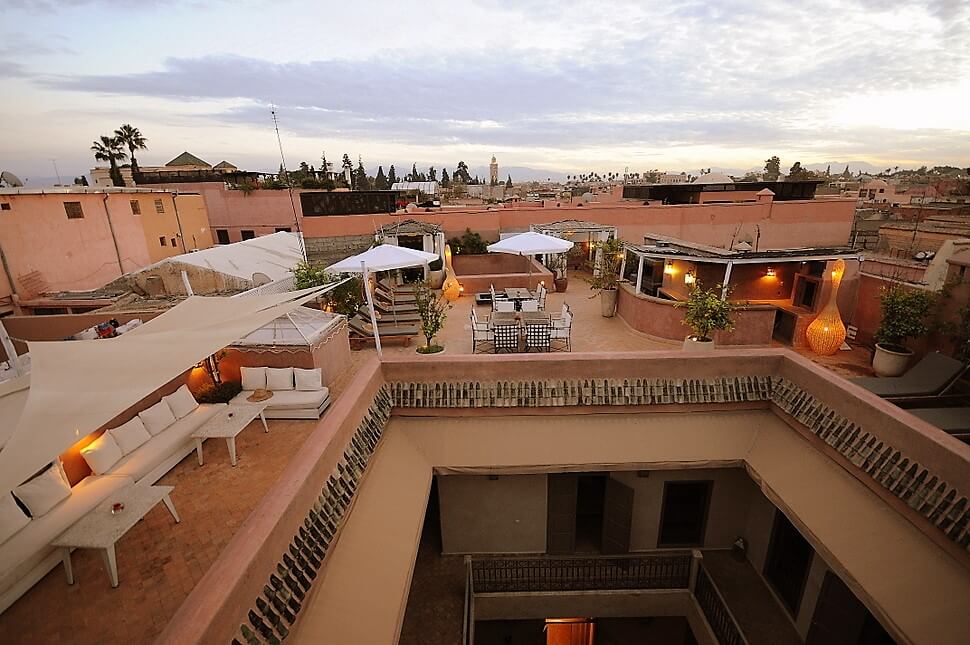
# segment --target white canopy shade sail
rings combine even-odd
[[[370,288],[366,286],[368,273],[372,272],[424,266],[439,258],[438,254],[415,250],[394,245],[382,244],[357,255],[349,257],[333,265],[329,266],[326,270],[331,273],[361,273],[367,299],[371,321],[371,326],[374,331],[375,347],[379,358],[383,357],[376,315],[374,310],[373,299]]]
[[[438,259],[438,254],[430,253],[393,245],[382,244],[357,255],[349,257],[328,267],[326,272],[335,273],[362,273],[362,265],[366,267],[367,272],[383,271],[422,266]]]
[[[573,242],[531,231],[509,237],[505,239],[487,246],[488,252],[521,255],[556,254],[567,252],[573,247]]]
[[[11,407],[23,400],[19,419],[0,451],[0,493],[13,489],[84,437],[215,352],[320,295],[327,287],[317,287],[300,291],[246,298],[192,297],[137,329],[116,338],[84,341],[29,342],[33,365],[26,397],[22,391],[9,392],[10,399],[0,406],[4,411],[4,421],[17,418]]]

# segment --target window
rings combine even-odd
[[[173,247],[177,247],[177,241],[175,237],[171,238],[171,246]]]
[[[160,236],[159,239],[160,246],[164,247],[167,246],[167,242],[165,236]]]
[[[216,229],[217,244],[229,244],[230,242],[229,234],[228,230],[224,229]]]
[[[775,590],[793,617],[797,615],[814,552],[811,546],[781,511],[777,510],[764,569],[764,576]]]
[[[254,230],[241,230],[241,236],[242,240],[247,240],[254,239],[255,235]]]
[[[155,199],[154,202],[156,211],[158,214],[162,214],[165,212],[164,209],[164,205],[162,200],[160,199]]]
[[[84,218],[82,207],[80,202],[64,202],[64,207],[68,219]]]
[[[658,547],[677,546],[703,546],[712,482],[708,481],[669,481],[665,483]]]
[[[130,204],[131,210],[133,215],[141,215],[141,211],[140,204],[137,200],[130,200]]]
[[[291,231],[290,227],[277,227],[276,229],[275,227],[275,232],[291,232]]]
[[[12,204],[4,202],[6,203],[0,203],[0,210],[8,211],[11,210],[11,205]]]

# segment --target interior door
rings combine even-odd
[[[551,554],[570,554],[575,552],[576,542],[576,520],[578,477],[575,473],[561,473],[547,475],[547,552]]]
[[[764,571],[765,577],[773,587],[793,617],[797,615],[809,570],[814,554],[813,548],[781,511],[776,511],[776,515],[766,563]]]
[[[630,552],[630,543],[634,497],[634,489],[608,476],[606,480],[603,517],[602,554],[624,554]]]
[[[806,641],[806,645],[856,645],[864,624],[867,610],[842,581],[830,571],[825,576]]]

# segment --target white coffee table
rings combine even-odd
[[[205,439],[222,438],[226,440],[232,466],[236,466],[237,462],[236,447],[236,438],[257,416],[261,419],[265,432],[269,432],[264,412],[269,403],[262,402],[249,404],[231,404],[217,413],[202,425],[192,436],[196,442],[196,449],[199,466],[204,465],[203,452],[203,443]]]
[[[117,587],[119,583],[115,547],[118,540],[160,502],[164,503],[177,524],[180,520],[170,496],[174,486],[142,486],[134,484],[110,496],[92,510],[52,542],[53,546],[61,549],[64,569],[68,584],[74,584],[74,579],[71,558],[71,550],[75,548],[102,549],[112,588]],[[125,507],[117,513],[112,513],[112,506],[120,501]]]

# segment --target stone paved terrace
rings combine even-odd
[[[73,554],[75,585],[67,586],[60,565],[0,616],[2,643],[149,643],[157,636],[266,491],[273,484],[315,426],[313,421],[269,420],[271,433],[264,434],[256,421],[238,437],[239,466],[231,468],[223,441],[206,442],[206,466],[199,468],[193,454],[186,458],[158,482],[176,487],[172,497],[183,522],[176,526],[162,505],[154,509],[116,545],[121,586],[111,589],[100,553],[81,549]],[[572,338],[574,352],[615,352],[677,349],[679,344],[652,339],[629,328],[620,318],[602,318],[599,303],[582,279],[573,274],[566,294],[548,294],[547,309],[554,312],[566,301],[575,314]],[[466,296],[454,305],[439,340],[450,354],[471,354],[471,339],[468,316],[475,299]],[[826,359],[805,354],[846,377],[868,373],[869,352],[858,348]],[[375,350],[353,351],[351,364],[332,389],[335,399]],[[385,352],[413,355],[416,343],[409,347],[387,346]],[[401,641],[406,643],[413,633],[407,624]],[[479,313],[488,313],[489,307],[479,307]]]

